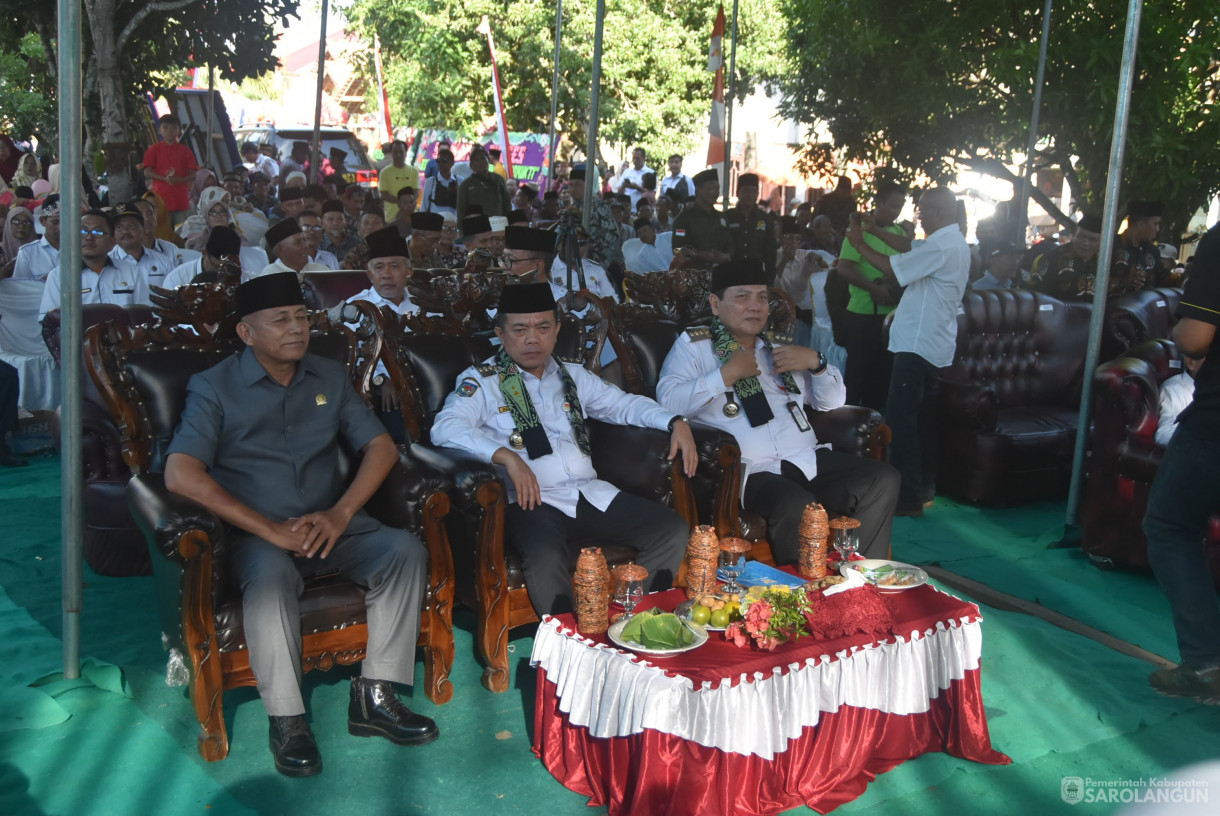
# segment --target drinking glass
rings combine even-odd
[[[627,617],[633,615],[634,609],[643,596],[643,585],[648,575],[647,569],[639,565],[631,564],[616,566],[612,571],[615,581],[615,602],[623,606]]]
[[[851,555],[857,552],[859,546],[858,529],[855,528],[849,529],[840,528],[835,530],[834,541],[834,545],[840,557],[840,564],[848,564]]]
[[[721,539],[721,546],[719,562],[720,568],[729,579],[728,583],[723,586],[720,591],[726,594],[741,594],[746,592],[745,588],[737,583],[737,578],[745,567],[741,562],[746,555],[750,548],[750,543],[744,539],[732,537]]]

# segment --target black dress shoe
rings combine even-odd
[[[319,774],[322,770],[322,759],[310,728],[303,715],[277,717],[269,715],[270,727],[269,745],[274,757],[276,769],[281,773],[290,777],[303,777]]]
[[[390,681],[372,680],[360,676],[353,678],[351,685],[351,701],[349,707],[349,733],[358,736],[382,736],[397,744],[406,745],[420,745],[432,742],[439,736],[439,729],[432,719],[413,713],[397,698]]]

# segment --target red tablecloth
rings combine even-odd
[[[882,642],[865,637],[820,641],[805,637],[771,652],[741,649],[715,635],[699,650],[650,663],[609,647],[604,636],[578,635],[570,615],[545,620],[535,644],[534,663],[539,664],[534,751],[560,782],[618,816],[715,816],[719,814],[771,814],[804,804],[824,813],[858,796],[875,776],[912,757],[935,750],[989,764],[1008,764],[1009,758],[991,748],[979,684],[980,618],[977,607],[928,586],[886,597],[899,636]],[[672,607],[684,597],[676,591],[651,596],[642,606]]]

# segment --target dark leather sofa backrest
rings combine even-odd
[[[957,354],[954,364],[941,378],[985,387],[995,392],[999,408],[1028,405],[1074,405],[1079,400],[1091,309],[1089,304],[1067,304],[1043,294],[1027,290],[985,290],[966,293],[962,303],[964,316],[959,318]]]
[[[422,411],[422,429],[425,434],[430,430],[432,421],[456,386],[458,376],[468,367],[481,363],[493,354],[493,345],[484,337],[408,333],[399,341],[414,376]]]
[[[1107,305],[1103,336],[1102,359],[1113,359],[1128,349],[1155,338],[1169,338],[1177,321],[1177,309],[1183,290],[1175,288],[1157,288],[1133,293],[1113,299]]]
[[[321,308],[331,308],[369,287],[370,283],[366,273],[362,271],[345,270],[326,272],[306,272],[303,276],[305,280],[312,288],[317,299],[317,305]]]
[[[640,376],[642,394],[654,399],[661,369],[670,350],[682,331],[678,324],[669,320],[637,320],[632,323],[628,337],[628,344],[639,372]]]

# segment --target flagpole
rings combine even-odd
[[[487,16],[483,16],[477,30],[487,36],[492,68],[492,73],[496,113],[499,126],[499,138],[503,160],[509,178],[513,178],[513,173],[509,148],[507,124],[503,105],[500,79],[498,75],[497,59],[492,32]]]
[[[583,226],[589,231],[595,191],[600,194],[601,183],[599,170],[597,165],[600,104],[600,90],[603,34],[605,14],[605,0],[597,0],[596,15],[590,110],[589,115],[588,142],[586,154],[586,171],[585,192],[583,204]]]
[[[317,68],[317,79],[315,113],[311,151],[310,183],[317,184],[321,182],[321,137],[320,133],[322,110],[322,101],[324,88],[328,6],[328,0],[322,0],[319,49]]]
[[[557,112],[561,50],[562,23],[563,17],[562,0],[557,0],[555,35],[555,45],[553,63],[553,76],[548,157],[549,169],[547,189],[554,188],[557,121]]]
[[[729,196],[731,184],[730,165],[732,138],[733,98],[735,74],[735,58],[737,35],[738,11],[738,0],[734,0],[732,23],[732,41],[731,45],[729,75],[727,84],[726,113],[725,148],[723,164],[723,178],[722,183],[723,209],[727,211],[729,207]]]
[[[386,141],[393,142],[395,137],[393,133],[391,115],[389,109],[387,92],[385,87],[380,49],[379,37],[375,32],[374,37],[374,52],[380,103],[382,112],[382,117],[386,132]]]

